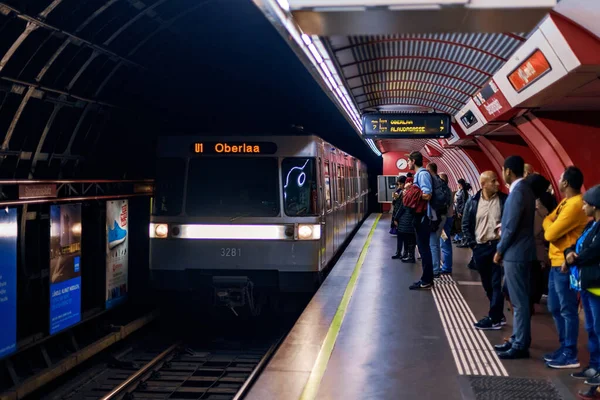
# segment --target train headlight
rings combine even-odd
[[[157,224],[156,226],[155,224],[154,231],[155,237],[160,238],[166,238],[168,235],[168,225],[166,224]]]
[[[300,224],[298,227],[298,239],[303,240],[315,240],[320,239],[321,235],[321,226],[317,224],[318,225],[311,225]]]

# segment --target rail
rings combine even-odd
[[[250,375],[236,394],[232,400],[241,400],[248,394],[251,387],[276,351],[280,344],[284,340],[285,335],[283,335],[272,345],[262,358]]]
[[[100,400],[109,400],[113,399],[128,387],[134,383],[150,370],[162,361],[177,349],[180,345],[179,342],[172,345],[146,364],[139,370],[130,376],[110,392],[101,398]]]

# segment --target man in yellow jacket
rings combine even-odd
[[[544,356],[547,366],[554,368],[578,368],[580,364],[577,357],[577,345],[579,325],[578,313],[577,292],[570,288],[570,282],[569,273],[562,273],[560,268],[565,261],[564,250],[574,245],[586,226],[588,219],[583,210],[583,201],[581,190],[583,183],[583,174],[577,167],[571,166],[564,171],[559,180],[559,188],[565,199],[543,220],[544,235],[549,244],[549,256],[552,266],[549,277],[548,300],[548,307],[554,319],[559,336],[560,348],[554,352]]]

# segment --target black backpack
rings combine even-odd
[[[444,215],[448,213],[448,210],[452,202],[452,194],[450,189],[446,183],[437,175],[432,175],[432,179],[433,189],[432,196],[430,202],[430,206],[435,210],[437,215]]]

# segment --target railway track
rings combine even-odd
[[[275,351],[283,336],[266,345],[250,345],[245,343],[222,341],[203,346],[190,347],[180,342],[173,343],[160,352],[156,350],[144,351],[133,351],[103,369],[89,375],[84,381],[73,384],[67,389],[46,398],[80,400],[97,399],[106,400],[129,399],[177,399],[242,400],[249,389]]]

